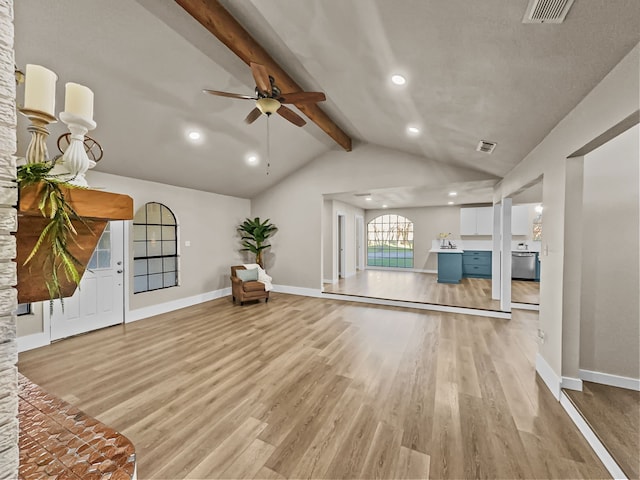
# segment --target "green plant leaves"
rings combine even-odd
[[[78,269],[82,264],[68,249],[69,238],[77,244],[75,237],[77,233],[72,221],[80,221],[91,231],[90,227],[83,218],[79,216],[70,204],[66,201],[62,187],[69,188],[81,188],[65,182],[50,172],[53,167],[53,162],[29,164],[18,167],[17,177],[18,185],[22,187],[39,183],[43,184],[42,194],[38,203],[38,208],[43,216],[50,219],[40,235],[33,249],[23,264],[26,265],[32,261],[38,252],[45,249],[44,261],[42,266],[43,270],[49,270],[49,274],[46,278],[46,285],[51,299],[58,298],[62,301],[62,293],[60,281],[60,269],[64,274],[66,279],[78,285],[81,279]]]
[[[277,227],[270,223],[270,218],[262,222],[259,217],[252,219],[247,218],[244,222],[238,226],[238,230],[241,234],[241,243],[242,247],[241,251],[248,251],[255,254],[258,259],[262,251],[270,247],[270,244],[266,244],[265,241],[277,231]]]

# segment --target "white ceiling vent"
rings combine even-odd
[[[574,1],[575,0],[530,0],[522,22],[525,23],[553,23],[558,24],[563,22]]]
[[[481,140],[478,145],[476,149],[477,151],[485,153],[490,154],[493,152],[497,145],[497,143],[483,140]]]

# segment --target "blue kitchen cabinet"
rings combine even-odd
[[[462,253],[438,253],[438,283],[459,283],[462,277],[463,269]]]
[[[462,256],[463,277],[474,278],[491,278],[492,251],[472,251],[474,250],[467,251],[465,250]]]
[[[535,266],[535,276],[534,281],[539,282],[540,280],[540,259],[539,257],[540,253],[536,253]]]

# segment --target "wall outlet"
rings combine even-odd
[[[185,247],[189,247],[191,246],[191,242],[187,240],[187,241],[184,242]]]
[[[537,331],[537,335],[541,344],[544,344],[545,342],[545,333],[542,329],[538,329]]]

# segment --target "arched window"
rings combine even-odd
[[[367,266],[413,268],[413,223],[403,216],[390,214],[392,215],[382,215],[373,219],[368,223],[367,234]]]
[[[177,223],[174,215],[169,208],[159,203],[151,202],[139,209],[134,218],[134,233],[133,237],[134,249],[134,293],[138,293],[172,287],[178,284],[177,228]]]

